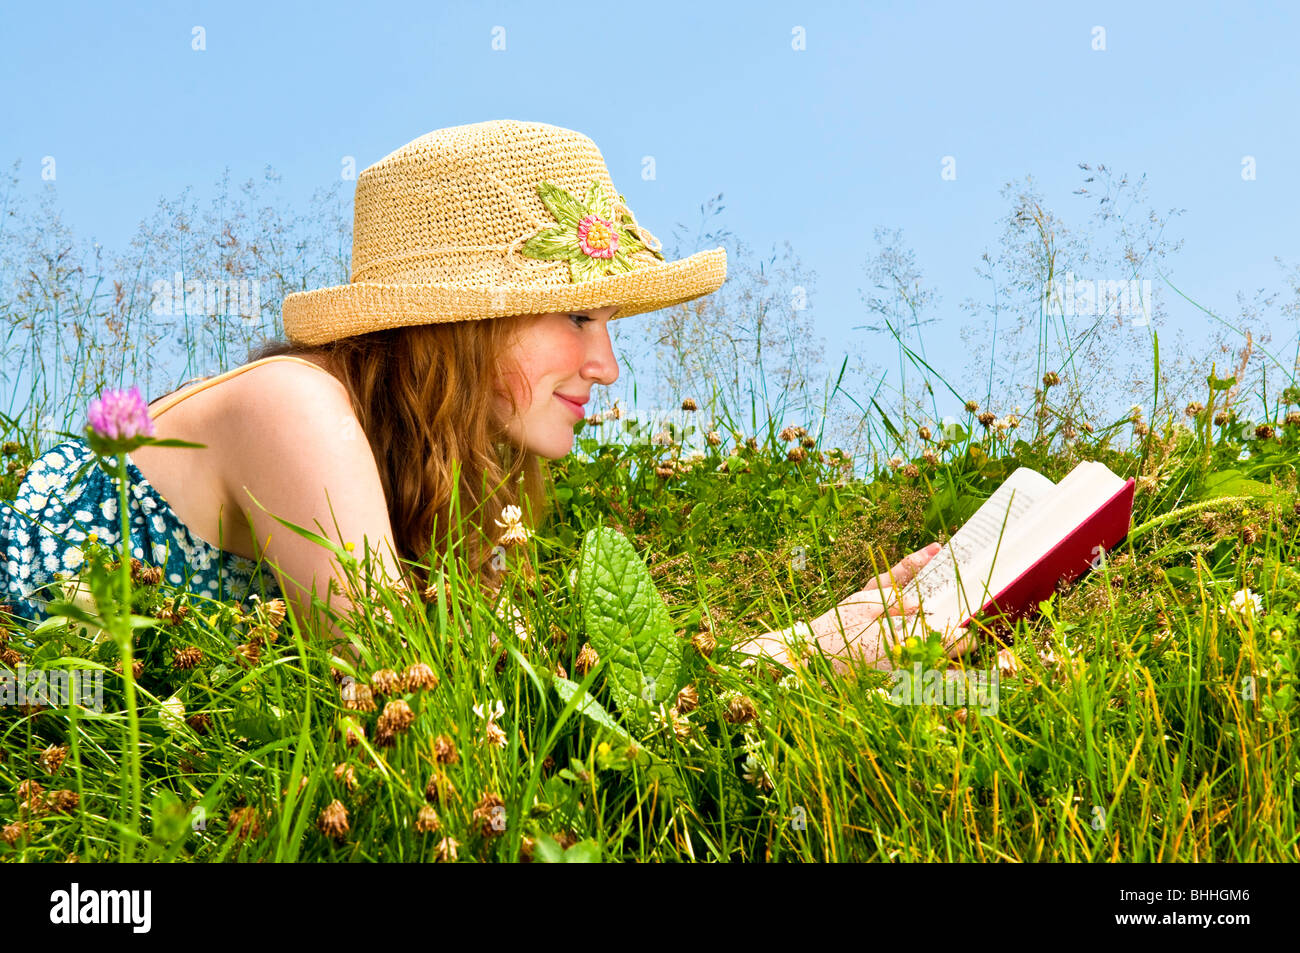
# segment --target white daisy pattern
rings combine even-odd
[[[58,444],[31,463],[14,500],[0,500],[0,599],[8,603],[14,614],[35,624],[47,618],[43,605],[54,593],[42,590],[60,574],[73,574],[83,566],[87,533],[94,531],[98,543],[118,548],[121,532],[118,510],[118,489],[112,478],[94,463],[94,454],[82,439]],[[267,599],[283,595],[269,567],[258,570],[255,561],[220,549],[193,535],[127,455],[132,556],[146,564],[163,568],[167,583],[200,595],[245,601],[251,593]],[[74,485],[73,478],[83,466],[86,470]]]

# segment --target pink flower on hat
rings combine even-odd
[[[591,257],[612,258],[618,247],[618,235],[613,222],[592,214],[584,217],[579,224],[577,231],[579,245],[583,253]]]
[[[545,260],[568,260],[571,280],[574,284],[622,272],[632,272],[644,264],[629,257],[639,251],[646,251],[663,261],[663,254],[642,240],[643,232],[629,213],[620,194],[617,216],[599,181],[591,181],[584,201],[564,189],[543,180],[537,187],[538,196],[559,225],[540,230],[520,246],[520,253],[528,257]]]

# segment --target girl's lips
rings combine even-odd
[[[578,417],[585,417],[585,409],[580,405],[557,394],[553,395],[566,407],[572,411]]]

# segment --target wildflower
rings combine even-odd
[[[132,441],[140,437],[155,437],[155,429],[148,412],[148,405],[135,385],[128,390],[110,390],[103,392],[98,399],[91,401],[86,415],[90,427],[98,437],[116,441]]]
[[[917,478],[920,474],[920,469],[916,464],[910,463],[900,468],[900,474],[906,478]]]
[[[964,409],[969,413],[975,413],[978,411],[979,407],[978,403],[973,400],[968,400],[965,404]]]
[[[1143,415],[1143,411],[1141,405],[1135,404],[1130,406],[1130,418],[1135,421],[1141,419]]]
[[[436,812],[432,806],[425,804],[420,807],[417,817],[415,825],[416,830],[422,833],[433,833],[440,829],[440,821]]]
[[[441,862],[455,862],[457,859],[457,849],[459,842],[450,837],[444,837],[439,843],[437,849],[437,859]]]
[[[690,398],[685,398],[682,403],[681,408],[684,411],[695,411],[698,409],[695,401]]]
[[[1048,371],[1044,376],[1042,380],[1045,389],[1060,384],[1060,379],[1056,372],[1052,372]]]
[[[439,771],[435,771],[427,782],[425,790],[425,796],[428,801],[435,803],[445,804],[450,796],[456,793],[455,787],[447,776]]]
[[[655,434],[652,438],[652,444],[659,446],[671,446],[674,442],[671,433],[666,429]]]
[[[797,446],[789,449],[787,457],[790,462],[798,463],[803,461],[806,456],[805,450],[801,447]]]
[[[988,411],[979,414],[978,419],[979,422],[986,430],[993,426],[994,422],[997,419],[996,415]]]
[[[732,691],[724,694],[723,699],[727,706],[724,717],[727,722],[735,724],[742,724],[752,721],[757,715],[756,706],[751,699],[737,692]]]
[[[1275,428],[1271,425],[1266,423],[1258,425],[1255,431],[1256,437],[1262,440],[1267,440],[1272,439],[1275,435]]]
[[[245,840],[258,837],[261,833],[260,821],[256,810],[250,806],[233,808],[229,813],[228,830],[240,840]]]
[[[159,704],[158,714],[160,722],[170,735],[174,733],[184,724],[185,716],[184,704],[178,696],[172,696]]]
[[[1221,614],[1227,614],[1230,607],[1241,613],[1256,614],[1262,612],[1262,602],[1259,595],[1247,588],[1237,591],[1234,595],[1232,602],[1228,605],[1220,605],[1219,610]]]
[[[1233,421],[1235,415],[1229,411],[1221,411],[1214,417],[1214,422],[1216,426],[1226,426]]]
[[[901,457],[896,456],[889,458],[888,463],[890,468],[896,470],[903,465],[904,461]]]
[[[1134,433],[1138,436],[1145,436],[1149,431],[1149,426],[1145,423],[1141,421],[1136,421],[1133,425]]]
[[[504,832],[506,824],[506,811],[503,800],[496,793],[486,791],[472,812],[472,818],[477,823],[480,833],[486,837],[498,836]]]
[[[281,598],[277,598],[269,601],[263,605],[263,609],[267,617],[267,621],[272,628],[279,628],[285,618],[286,612],[286,606],[285,601]]]
[[[454,764],[458,762],[459,758],[457,750],[451,739],[446,734],[441,734],[435,739],[434,748],[435,756],[438,763],[443,764]]]
[[[1008,648],[1004,648],[999,651],[997,655],[997,663],[1000,675],[1005,676],[1015,675],[1019,668],[1019,663],[1014,653]]]
[[[57,745],[52,745],[44,749],[40,757],[40,763],[42,767],[48,774],[53,775],[57,773],[62,765],[67,754],[67,746]]]
[[[584,643],[575,662],[575,671],[579,677],[583,677],[591,671],[599,662],[599,656],[595,649],[588,643]]]
[[[210,717],[205,713],[197,713],[186,719],[186,724],[194,731],[198,734],[206,734],[210,728]]]
[[[26,824],[22,822],[17,822],[6,825],[0,829],[0,840],[2,840],[11,847],[15,846],[18,841],[26,838],[28,829]]]
[[[918,435],[923,441],[927,441],[931,440],[932,434],[930,430],[927,426],[922,426],[918,428]]]
[[[716,638],[709,629],[701,629],[692,638],[692,644],[697,651],[703,656],[710,656],[716,648],[717,644]]]
[[[389,696],[401,693],[404,687],[402,678],[394,671],[390,669],[380,669],[371,674],[370,681],[372,692]]]
[[[763,790],[770,791],[773,787],[772,781],[759,759],[752,753],[747,755],[743,768],[743,778],[749,783]]]
[[[354,767],[349,763],[343,762],[336,765],[334,771],[334,778],[342,783],[350,791],[354,790],[356,785],[356,777]]]
[[[47,795],[47,802],[49,810],[53,813],[68,814],[74,813],[80,802],[80,796],[77,792],[69,790],[54,790]]]
[[[414,721],[415,715],[405,700],[398,698],[392,700],[387,703],[377,722],[377,731],[390,731],[398,733],[405,732]]]
[[[507,738],[503,730],[497,725],[496,720],[504,715],[504,705],[500,700],[496,700],[494,706],[488,706],[485,711],[483,704],[476,704],[473,708],[475,714],[480,718],[487,720],[484,730],[486,740],[491,744],[501,748],[505,747],[507,743]]]
[[[745,441],[745,445],[751,452],[758,452],[759,448],[759,444],[756,437],[750,437]]]
[[[335,799],[320,814],[318,820],[318,827],[323,834],[340,842],[344,840],[349,830],[347,811],[345,807],[339,800]]]
[[[135,658],[132,664],[133,678],[138,681],[143,674],[144,666],[143,660]],[[114,671],[119,674],[123,674],[122,661],[120,657],[114,666]]]
[[[345,708],[349,710],[366,712],[375,711],[377,707],[370,686],[358,682],[350,676],[346,676],[341,689],[341,696]]]
[[[525,616],[515,605],[507,600],[499,605],[495,611],[497,618],[509,622],[517,637],[524,641],[528,640],[529,636]]]
[[[928,464],[933,466],[939,464],[939,456],[934,450],[927,448],[922,455],[923,460]]]
[[[366,736],[364,725],[360,724],[349,719],[346,723],[345,732],[345,745],[349,748],[357,746]]]
[[[688,684],[679,691],[678,693],[675,707],[684,714],[693,711],[698,705],[698,692],[693,684]]]
[[[173,663],[174,669],[183,670],[193,669],[202,662],[203,656],[202,650],[194,646],[174,649]]]
[[[1292,410],[1287,413],[1284,421],[1286,426],[1300,427],[1300,410]]]
[[[706,433],[706,442],[711,446],[715,447],[720,445],[722,441],[720,434],[715,430],[711,430]]]
[[[1077,435],[1075,428],[1067,424],[1062,429],[1062,435],[1065,440],[1073,440]]]
[[[26,806],[29,810],[40,811],[39,801],[45,790],[36,780],[24,780],[17,785],[16,793],[20,809]]]
[[[796,433],[794,427],[787,426],[779,433],[778,437],[784,442],[790,442],[796,439]]]
[[[403,685],[407,691],[420,690],[430,690],[436,687],[439,681],[432,669],[426,662],[416,662],[407,667],[402,676]]]
[[[522,511],[518,505],[508,505],[502,509],[502,519],[506,522],[495,520],[496,525],[506,530],[500,541],[502,545],[507,546],[521,545],[528,540],[529,530],[521,523]]]
[[[249,642],[237,645],[233,652],[235,659],[241,666],[252,667],[256,665],[260,660],[260,643],[250,640]]]
[[[1185,415],[1190,418],[1194,418],[1198,416],[1203,412],[1205,408],[1203,404],[1199,402],[1194,401],[1189,403],[1185,409]]]

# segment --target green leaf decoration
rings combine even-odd
[[[537,189],[539,197],[552,215],[563,227],[576,230],[582,218],[590,212],[565,190],[544,181],[538,184]]]
[[[537,187],[538,194],[545,206],[559,224],[539,231],[522,244],[520,251],[525,256],[543,260],[569,260],[571,282],[578,283],[637,270],[643,263],[633,261],[630,256],[649,247],[626,226],[635,223],[626,207],[620,206],[618,216],[614,214],[613,203],[598,180],[590,183],[584,200],[544,180]],[[587,254],[579,237],[579,229],[583,220],[593,216],[600,218],[613,232],[613,255],[609,258]],[[664,256],[655,250],[651,252],[662,261]]]
[[[532,237],[521,246],[521,251],[530,257],[546,260],[570,259],[580,252],[572,243],[570,234],[563,226],[545,230]]]
[[[593,180],[589,187],[585,203],[588,209],[608,220],[613,219],[612,202],[606,199],[603,189],[598,181]]]
[[[611,731],[623,741],[629,743],[633,740],[623,727],[593,698],[582,691],[583,699],[577,704],[577,711],[598,727]],[[580,686],[576,683],[558,676],[552,676],[552,684],[562,704],[566,705],[580,690]]]
[[[648,726],[650,712],[675,694],[683,664],[684,642],[675,636],[666,607],[643,561],[623,534],[606,526],[588,530],[580,554],[579,586],[586,636],[607,666],[607,681],[614,701],[636,727]]]

